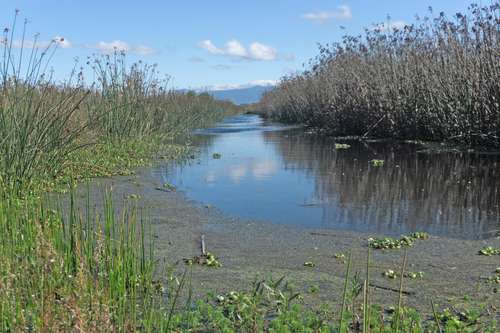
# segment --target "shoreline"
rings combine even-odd
[[[218,257],[223,266],[219,268],[192,265],[192,285],[195,298],[202,299],[210,292],[221,294],[235,290],[249,290],[257,277],[264,279],[271,276],[275,279],[285,276],[287,281],[294,285],[294,291],[302,293],[304,305],[314,308],[320,304],[339,305],[346,268],[345,260],[335,258],[336,254],[352,252],[353,262],[351,273],[358,271],[361,277],[366,275],[367,241],[368,237],[383,237],[383,235],[332,229],[313,229],[292,225],[274,224],[228,216],[215,207],[207,206],[189,199],[181,192],[167,192],[156,189],[162,184],[153,176],[150,168],[138,169],[135,175],[96,179],[90,183],[90,196],[96,200],[92,203],[99,212],[103,189],[112,187],[113,202],[118,212],[126,205],[136,206],[144,217],[151,222],[155,255],[155,259],[181,271],[185,269],[184,259],[200,255],[200,236],[205,235],[207,249]],[[500,247],[500,237],[484,240],[466,240],[443,238],[430,235],[428,240],[416,241],[413,247],[408,247],[407,271],[424,273],[422,279],[404,279],[405,303],[427,314],[430,308],[430,301],[442,306],[463,302],[466,295],[472,300],[487,303],[500,309],[500,301],[494,292],[495,284],[486,282],[482,277],[493,275],[498,263],[497,258],[478,255],[478,251],[485,246]],[[383,273],[389,270],[400,271],[404,250],[372,250],[371,281],[372,302],[387,307],[397,304],[399,280],[385,277]],[[86,186],[78,186],[78,196],[86,197]],[[313,262],[315,267],[305,267],[306,262]]]

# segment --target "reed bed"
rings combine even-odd
[[[394,28],[390,20],[366,30],[362,36],[344,36],[341,41],[320,47],[318,56],[310,61],[308,68],[303,72],[283,77],[277,88],[265,94],[261,101],[261,106],[268,115],[282,121],[300,123],[316,128],[329,135],[341,136],[377,137],[434,141],[446,141],[469,145],[500,146],[500,4],[493,0],[489,6],[470,5],[467,12],[448,16],[443,12],[435,14],[430,7],[429,15],[401,28]]]

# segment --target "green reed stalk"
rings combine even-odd
[[[341,333],[343,326],[344,310],[346,306],[347,296],[347,288],[349,275],[350,271],[351,261],[352,252],[349,252],[346,274],[344,282],[343,289],[342,303],[340,315],[339,330]]]

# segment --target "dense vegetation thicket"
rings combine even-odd
[[[53,40],[47,45],[25,40],[26,22],[20,34],[23,39],[16,39],[16,21],[10,29],[5,29],[0,45],[1,60],[0,65],[0,175],[2,184],[19,190],[31,185],[34,180],[57,178],[74,158],[83,151],[103,152],[98,147],[105,145],[120,147],[128,146],[131,150],[138,150],[133,143],[147,137],[149,141],[156,140],[164,143],[191,128],[203,126],[222,118],[225,110],[230,112],[233,107],[230,103],[217,102],[210,95],[175,91],[168,88],[168,79],[160,79],[157,67],[140,62],[127,66],[124,54],[117,51],[110,55],[92,56],[83,67],[76,67],[65,82],[56,82],[48,70],[52,58],[61,40]],[[84,71],[95,77],[95,82],[85,82]]]
[[[271,116],[282,121],[305,124],[336,136],[362,136],[434,141],[449,141],[469,145],[487,145],[500,147],[500,4],[494,0],[491,5],[482,7],[473,3],[466,14],[458,13],[451,18],[443,13],[434,16],[430,8],[431,17],[417,18],[415,23],[396,28],[390,21],[366,30],[364,36],[344,36],[341,42],[321,46],[319,55],[311,60],[309,68],[303,72],[284,77],[277,88],[266,94],[261,101],[261,107]]]

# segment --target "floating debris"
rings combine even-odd
[[[219,159],[223,156],[219,153],[213,153],[212,158],[215,159]]]
[[[314,262],[308,261],[306,262],[304,262],[303,266],[308,267],[314,267],[316,266]]]

